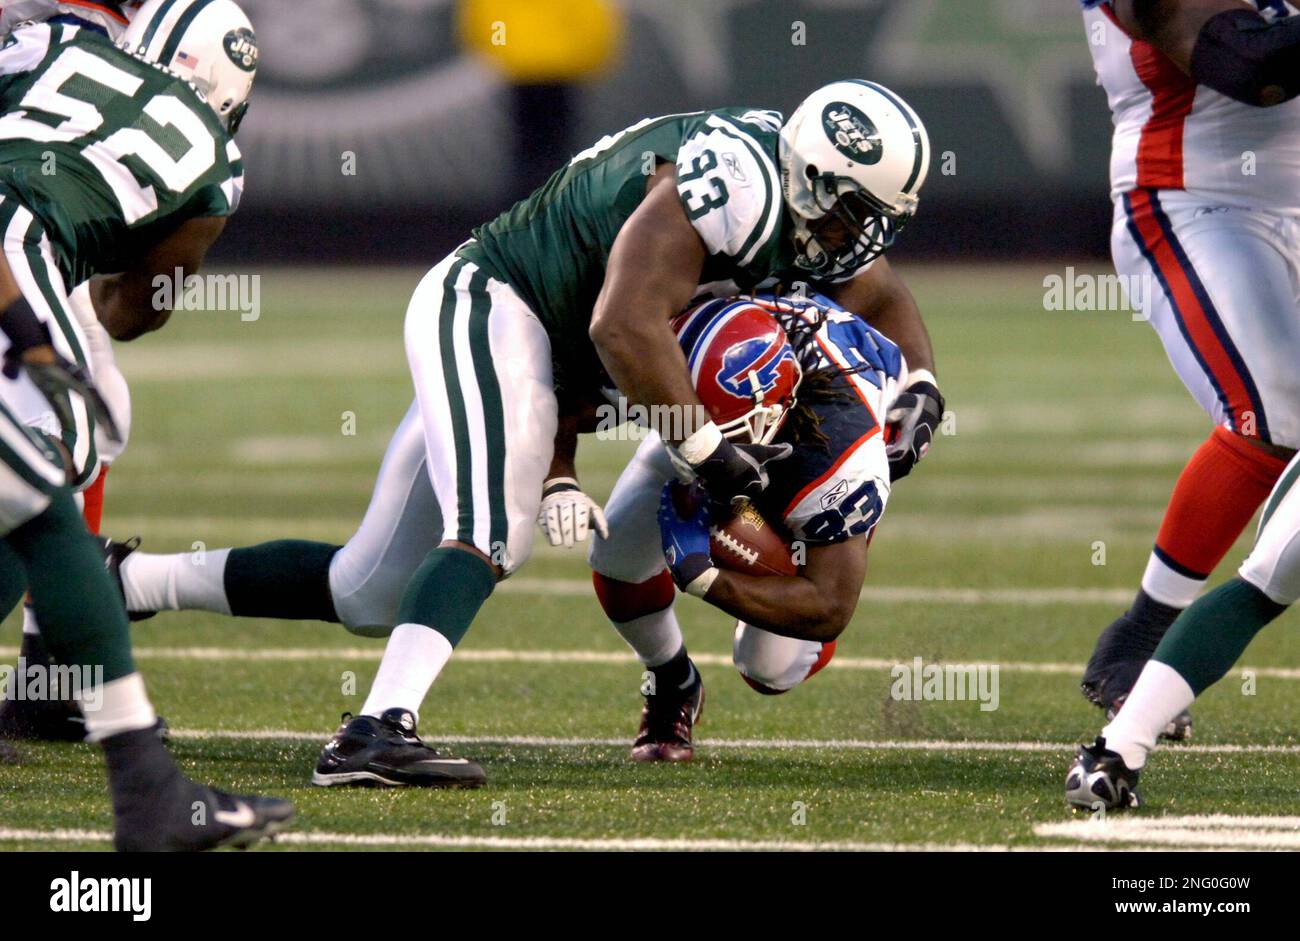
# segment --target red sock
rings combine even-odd
[[[83,499],[83,516],[89,530],[92,534],[99,535],[101,528],[106,476],[109,470],[108,466],[103,466],[96,480],[82,493]]]
[[[1192,456],[1179,477],[1165,513],[1142,587],[1159,602],[1183,608],[1191,601],[1199,587],[1227,553],[1269,493],[1288,462],[1267,453],[1224,428],[1219,426]]]

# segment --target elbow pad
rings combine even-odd
[[[1191,74],[1195,81],[1236,100],[1254,106],[1272,106],[1289,100],[1300,94],[1300,15],[1270,22],[1255,12],[1243,9],[1222,12],[1210,18],[1199,33],[1191,57]]]

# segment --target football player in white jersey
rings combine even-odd
[[[1300,599],[1300,486],[1300,454],[1291,461],[1264,506],[1254,548],[1232,580],[1201,597],[1179,615],[1142,670],[1122,708],[1091,745],[1080,746],[1066,776],[1066,802],[1083,810],[1132,808],[1143,803],[1137,789],[1139,775],[1168,725],[1202,693],[1229,672],[1258,632]]]
[[[640,727],[631,754],[638,761],[687,761],[693,757],[692,728],[702,709],[705,686],[687,651],[674,609],[674,585],[737,617],[732,660],[745,681],[759,694],[783,694],[822,670],[834,655],[836,640],[855,611],[865,576],[868,544],[890,495],[891,481],[882,418],[889,413],[907,369],[898,347],[857,317],[817,294],[810,298],[727,298],[699,304],[675,324],[699,396],[720,428],[738,442],[790,442],[794,453],[772,468],[772,483],[751,505],[765,520],[786,530],[804,560],[794,575],[756,575],[719,569],[711,556],[709,502],[679,508],[667,487],[680,473],[658,435],[650,434],[619,478],[607,504],[608,532],[593,540],[589,556],[597,595],[612,624],[637,655],[647,673]]]
[[[1082,0],[1091,54],[1114,117],[1110,177],[1115,210],[1111,249],[1117,273],[1146,285],[1141,312],[1155,328],[1180,379],[1213,421],[1213,431],[1188,462],[1173,491],[1135,602],[1101,634],[1082,681],[1085,696],[1114,716],[1170,624],[1191,603],[1272,488],[1300,441],[1300,244],[1300,17],[1292,4],[1276,0]],[[1179,714],[1164,732],[1171,739],[1189,735],[1191,715]]]

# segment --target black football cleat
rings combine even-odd
[[[1090,811],[1136,808],[1142,804],[1137,789],[1139,772],[1129,769],[1119,754],[1106,748],[1105,739],[1099,736],[1092,746],[1081,745],[1067,773],[1065,795],[1067,803],[1074,808]]]
[[[120,852],[194,852],[225,847],[244,849],[279,832],[295,815],[294,805],[287,800],[257,796],[233,795],[194,782],[182,776],[164,812],[155,807],[143,815],[119,816],[114,834],[114,846]]]
[[[1185,742],[1191,740],[1193,720],[1190,711],[1185,709],[1172,719],[1160,733],[1158,739],[1173,742]],[[1114,719],[1127,698],[1127,692],[1117,698],[1106,707],[1106,717],[1108,722]]]
[[[56,742],[84,742],[87,733],[84,716],[78,704],[72,700],[6,700],[0,701],[0,741],[9,740]],[[164,718],[159,716],[154,731],[161,741],[166,742],[170,739],[170,730]]]
[[[319,786],[478,788],[487,782],[482,766],[468,759],[446,756],[423,742],[416,733],[415,715],[406,710],[392,707],[378,717],[344,715],[344,722],[323,749],[312,777],[312,784]]]
[[[154,729],[117,735],[104,743],[109,766],[109,779],[115,817],[114,847],[121,852],[194,852],[224,847],[245,848],[280,831],[292,818],[296,810],[290,802],[276,798],[228,794],[185,778],[158,740]]]
[[[0,765],[8,764],[13,765],[21,764],[21,758],[16,749],[6,741],[0,740]]]
[[[640,728],[631,751],[632,759],[639,762],[685,762],[693,759],[693,729],[702,714],[704,702],[704,688],[700,674],[692,664],[695,680],[686,690],[658,691],[653,695],[646,696],[642,711]]]
[[[0,740],[13,740],[67,742],[84,742],[86,732],[84,716],[76,703],[71,700],[27,700],[5,699],[0,704]]]
[[[106,570],[116,586],[125,606],[125,591],[120,570],[123,561],[140,547],[141,539],[137,536],[123,542],[116,542],[109,538],[98,537],[104,557]],[[155,617],[156,611],[127,611],[128,619],[132,621],[140,621]]]

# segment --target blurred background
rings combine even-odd
[[[838,77],[866,77],[891,86],[911,101],[927,123],[935,153],[918,218],[896,249],[898,256],[931,260],[1106,256],[1110,215],[1106,178],[1110,125],[1104,94],[1096,87],[1078,6],[1074,0],[297,0],[243,0],[262,41],[262,63],[252,109],[239,139],[249,166],[247,198],[217,254],[227,260],[341,261],[431,264],[488,219],[531,190],[572,153],[646,116],[735,104],[791,111],[808,91]]]

